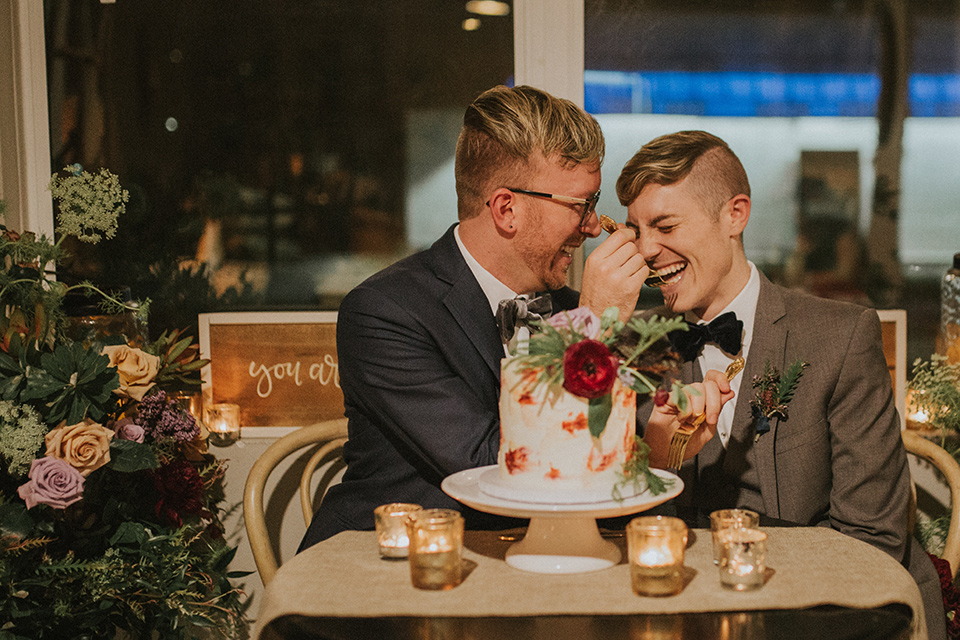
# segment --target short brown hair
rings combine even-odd
[[[574,167],[580,164],[601,166],[605,150],[603,136],[597,121],[574,103],[529,86],[522,85],[512,88],[498,86],[484,92],[467,108],[456,149],[455,170],[459,218],[464,219],[477,215],[489,190],[500,186],[527,187],[516,183],[538,153],[546,158],[558,157],[563,166]]]
[[[627,206],[637,198],[648,184],[669,185],[679,182],[696,170],[694,177],[694,186],[708,211],[717,216],[721,208],[729,199],[738,194],[750,195],[749,181],[740,160],[722,139],[704,131],[682,131],[658,137],[647,143],[626,163],[616,183],[616,191],[621,204]]]

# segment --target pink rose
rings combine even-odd
[[[570,311],[565,311],[552,316],[546,321],[552,326],[560,331],[567,330],[572,330],[577,332],[588,338],[595,338],[600,331],[601,319],[587,307],[579,307]]]
[[[143,443],[145,438],[145,432],[143,427],[129,418],[124,418],[113,423],[112,427],[116,437],[121,440],[127,440],[139,443]]]
[[[46,504],[54,508],[62,509],[82,499],[84,479],[79,472],[63,460],[49,456],[33,460],[28,476],[30,481],[18,488],[18,494],[25,502],[28,510],[39,504]]]
[[[66,427],[65,422],[45,435],[46,455],[62,459],[84,476],[110,462],[109,446],[115,433],[88,418],[79,423]]]
[[[103,347],[102,354],[109,356],[110,364],[118,370],[120,386],[114,393],[140,402],[143,397],[155,384],[153,380],[159,372],[160,358],[123,344]]]

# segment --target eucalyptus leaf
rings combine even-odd
[[[588,401],[588,425],[591,436],[598,439],[603,432],[612,410],[612,394],[608,393],[598,398],[593,398]]]

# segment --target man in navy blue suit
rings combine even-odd
[[[506,352],[494,316],[501,300],[548,291],[555,310],[588,306],[599,315],[609,306],[618,306],[624,319],[632,312],[648,269],[633,243],[635,234],[622,226],[593,251],[586,262],[581,294],[564,286],[574,253],[586,238],[599,236],[600,226],[595,210],[600,191],[604,140],[598,123],[577,105],[528,86],[510,88],[499,86],[484,92],[467,108],[456,151],[456,181],[459,220],[429,249],[404,259],[365,281],[346,296],[339,309],[337,339],[340,378],[349,426],[349,440],[343,452],[348,466],[342,482],[329,490],[301,545],[302,549],[344,530],[373,529],[373,508],[392,501],[415,502],[427,508],[446,507],[464,511],[469,528],[486,528],[506,524],[500,519],[470,510],[441,492],[442,478],[462,470],[496,463],[499,444],[498,404],[500,363]]]

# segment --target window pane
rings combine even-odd
[[[585,105],[599,118],[608,142],[603,191],[611,194],[621,167],[641,145],[658,135],[684,129],[704,129],[725,138],[744,163],[751,180],[753,211],[744,239],[747,255],[772,279],[831,297],[843,297],[867,304],[907,307],[911,312],[911,358],[932,352],[938,307],[937,282],[958,248],[956,228],[960,228],[960,170],[953,159],[960,144],[960,1],[902,2],[902,24],[880,9],[897,3],[743,0],[723,3],[607,0],[585,0]],[[882,132],[893,122],[880,107],[885,79],[905,80],[906,107],[899,164],[899,207],[891,213],[895,231],[874,229],[875,161]],[[872,231],[898,250],[906,285],[893,300],[877,295],[867,254]],[[902,69],[884,63],[892,34],[901,33],[912,56]],[[600,206],[614,213],[619,206],[614,197]]]
[[[101,4],[93,0],[46,0],[52,157],[55,170],[77,161],[91,170],[103,166],[116,173],[133,197],[117,238],[91,250],[80,246],[67,278],[87,277],[111,285],[131,285],[135,295],[163,300],[189,293],[195,298],[166,311],[186,316],[220,305],[248,284],[239,302],[260,307],[335,308],[341,296],[370,273],[431,242],[456,219],[452,156],[462,110],[480,91],[509,79],[513,68],[512,16],[480,17],[478,27],[467,31],[465,4],[439,0],[339,2],[268,2],[241,0],[225,4],[179,0]],[[220,300],[202,300],[205,280],[181,276],[175,291],[168,290],[174,269],[202,261],[208,263]]]

